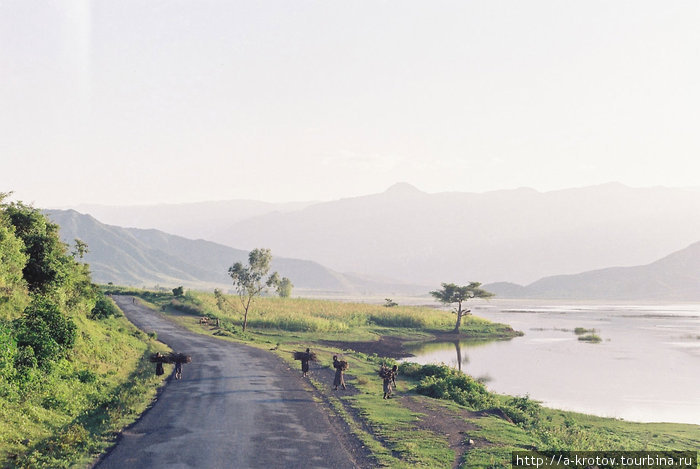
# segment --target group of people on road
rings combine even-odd
[[[396,385],[396,376],[398,373],[398,368],[395,364],[392,368],[382,366],[380,370],[380,376],[383,381],[383,390],[384,394],[383,399],[388,399],[393,394],[393,390]],[[333,390],[338,390],[339,385],[344,390],[347,388],[344,380],[344,373],[348,368],[348,363],[343,360],[339,360],[337,355],[334,355],[332,365],[335,370],[333,385]],[[307,377],[309,370],[309,362],[315,358],[315,355],[311,353],[308,347],[304,353],[295,352],[295,357],[301,361],[301,365],[302,377]]]

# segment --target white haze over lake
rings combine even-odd
[[[459,191],[477,192],[526,186],[542,191],[617,181],[633,186],[696,186],[699,171],[700,71],[697,49],[700,39],[700,4],[691,1],[485,2],[359,1],[202,1],[166,0],[103,2],[84,0],[9,0],[0,2],[0,191],[14,190],[16,198],[53,207],[89,203],[121,205],[247,199],[274,201],[328,200],[383,191],[396,181],[408,181],[426,192]]]

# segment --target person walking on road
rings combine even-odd
[[[334,386],[334,390],[338,390],[338,386],[342,386],[342,389],[347,389],[344,380],[344,372],[347,368],[347,362],[343,361],[339,361],[337,356],[335,354],[333,357],[333,366],[335,369]]]
[[[309,372],[309,362],[311,358],[310,349],[308,348],[307,347],[305,356],[301,358],[301,365],[302,375],[303,377],[307,377],[307,373]]]
[[[176,361],[175,366],[175,377],[178,381],[179,380],[182,378],[182,362],[180,361]]]
[[[157,360],[156,363],[155,375],[159,376],[164,374],[164,369],[162,360],[163,356],[160,352],[157,352],[156,357]]]

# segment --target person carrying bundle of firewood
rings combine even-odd
[[[398,368],[396,364],[390,369],[383,364],[378,373],[383,381],[383,390],[384,394],[383,399],[389,399],[393,392],[393,388],[396,384],[395,378],[398,372]]]
[[[333,355],[333,366],[335,369],[334,386],[334,390],[338,390],[338,386],[342,386],[343,389],[347,389],[344,380],[344,371],[348,369],[348,365],[346,361],[339,361],[337,356]]]
[[[310,348],[306,348],[306,352],[294,352],[294,360],[300,360],[301,362],[302,377],[306,377],[309,370],[309,361],[316,361],[316,355],[314,352],[310,352]]]

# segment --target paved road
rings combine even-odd
[[[144,331],[156,331],[159,339],[176,351],[192,356],[192,363],[183,365],[183,380],[170,379],[155,405],[133,426],[124,433],[117,445],[96,467],[100,469],[150,468],[351,468],[356,467],[351,456],[336,439],[328,418],[312,399],[311,391],[304,385],[299,372],[289,370],[279,359],[264,351],[192,333],[172,323],[159,314],[132,302],[132,297],[123,296],[114,298],[130,320]]]

